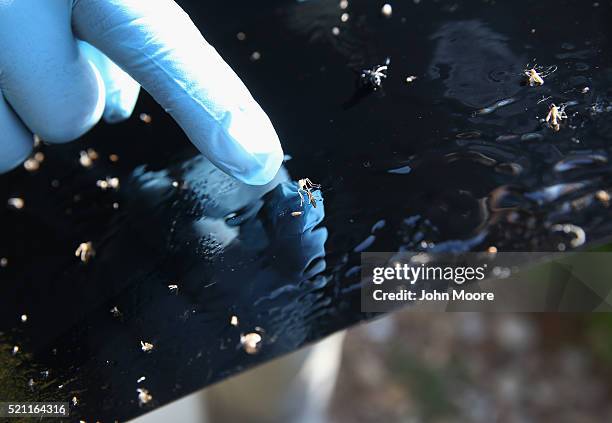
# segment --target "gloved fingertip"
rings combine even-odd
[[[239,172],[235,172],[233,176],[245,183],[251,185],[265,185],[272,181],[277,174],[282,164],[284,155],[282,149],[279,148],[278,150],[260,154],[254,154],[251,160],[242,167]]]
[[[135,92],[131,91],[116,91],[113,93],[107,94],[106,101],[106,106],[104,111],[103,118],[109,124],[118,123],[127,119],[132,115],[138,96],[138,88]]]

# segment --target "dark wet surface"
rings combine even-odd
[[[553,250],[572,248],[573,235],[553,230],[553,225],[570,223],[585,230],[587,247],[605,239],[612,231],[605,190],[612,186],[609,158],[612,136],[611,2],[559,1],[482,2],[412,1],[393,2],[393,17],[384,19],[376,3],[352,0],[345,11],[335,1],[199,4],[184,4],[207,37],[239,73],[273,120],[290,159],[274,183],[264,188],[245,187],[218,172],[196,154],[176,125],[144,94],[133,119],[117,126],[101,125],[76,144],[40,148],[46,157],[38,172],[15,171],[0,178],[0,198],[23,197],[24,209],[0,208],[0,256],[9,260],[0,271],[0,376],[0,398],[78,400],[71,420],[125,420],[367,317],[359,311],[359,251],[436,250]],[[300,205],[293,180],[305,177],[323,185],[318,208],[307,207],[303,216],[290,216]],[[359,72],[385,62],[390,57],[388,77],[375,93],[358,89]],[[521,73],[528,62],[557,67],[541,87],[525,86]],[[556,133],[542,122],[551,103],[566,103],[569,118]],[[259,354],[249,355],[240,347],[240,334],[257,331],[264,340]],[[77,245],[90,240],[98,254],[85,265],[73,255]],[[100,157],[89,170],[79,165],[79,151],[94,147]],[[98,189],[96,180],[117,176],[122,184],[118,191]],[[154,401],[140,408],[136,388],[147,388]],[[137,119],[140,112],[148,112],[154,120],[148,125]],[[150,353],[141,351],[140,340],[155,345]],[[237,328],[229,324],[232,314],[240,319]],[[120,157],[115,164],[107,158],[113,152]],[[261,52],[260,60],[251,61],[253,51]],[[243,42],[235,37],[240,30],[247,35]]]

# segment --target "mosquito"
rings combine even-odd
[[[362,70],[360,78],[362,82],[366,85],[370,87],[374,90],[381,88],[383,80],[387,78],[387,73],[389,66],[390,62],[390,58],[386,58],[384,64],[375,66],[370,69],[366,69]]]
[[[555,131],[559,131],[560,127],[561,121],[568,118],[567,114],[565,112],[566,105],[564,104],[558,106],[553,103],[550,107],[548,114],[545,120],[550,127]]]
[[[302,194],[303,193],[307,195],[309,201],[315,209],[317,207],[315,198],[311,191],[312,189],[316,189],[321,188],[321,185],[315,184],[308,178],[298,180],[298,190],[297,192],[300,197],[301,202],[300,203],[300,207],[302,207],[304,203],[304,198]]]
[[[548,76],[553,73],[557,70],[557,66],[550,66],[546,68],[541,67],[536,64],[532,66],[528,64],[524,70],[523,75],[527,78],[527,82],[531,87],[536,86],[540,86],[544,84],[544,79]]]

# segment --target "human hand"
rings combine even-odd
[[[283,160],[282,148],[270,120],[253,98],[240,79],[205,40],[185,12],[172,0],[0,0],[0,173],[11,170],[31,153],[33,132],[49,143],[63,143],[77,138],[89,130],[104,115],[105,120],[112,122],[127,118],[132,112],[138,93],[140,83],[178,123],[197,148],[213,163],[225,172],[248,184],[261,185],[273,179]]]

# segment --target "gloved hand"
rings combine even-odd
[[[206,41],[184,11],[171,0],[0,0],[0,173],[16,166],[31,153],[33,132],[49,143],[63,143],[79,137],[95,125],[102,115],[110,123],[130,116],[138,95],[139,86],[128,74],[141,84],[175,119],[198,149],[212,162],[225,172],[248,184],[265,184],[274,177],[283,160],[282,148],[271,122],[238,77]]]

